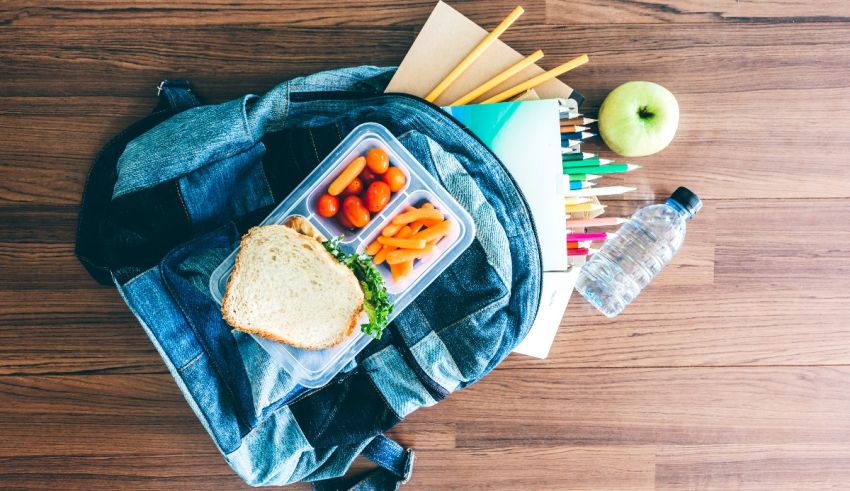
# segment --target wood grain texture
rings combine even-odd
[[[606,200],[609,214],[627,215],[685,183],[705,198],[705,208],[689,226],[686,244],[672,263],[619,319],[608,320],[574,297],[547,361],[513,355],[482,382],[412,416],[391,435],[418,451],[412,489],[845,489],[850,487],[850,126],[850,4],[841,0],[812,3],[787,0],[730,1],[533,0],[522,4],[528,12],[503,38],[523,53],[543,48],[545,68],[585,51],[592,62],[564,78],[588,97],[584,109],[592,114],[612,88],[627,80],[646,79],[664,84],[676,94],[683,112],[679,132],[669,150],[635,161],[645,168],[606,181],[640,188],[626,197]],[[250,92],[259,94],[283,80],[318,70],[362,64],[398,64],[433,5],[432,1],[301,2],[264,0],[148,2],[9,0],[0,9],[0,487],[18,489],[243,489],[185,402],[148,339],[114,290],[97,286],[72,255],[79,199],[93,154],[120,129],[148,112],[156,101],[155,85],[163,78],[189,78],[206,101],[216,103]],[[493,27],[515,3],[470,0],[451,4],[486,27]],[[353,473],[370,468],[358,460]]]
[[[789,22],[818,21],[825,22],[850,20],[850,5],[841,0],[830,0],[818,2],[816,7],[810,3],[793,0],[665,0],[653,2],[629,0],[551,0],[546,2],[546,13],[548,22],[560,23],[597,25],[601,23],[639,23],[643,24],[696,22]]]

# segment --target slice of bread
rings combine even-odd
[[[364,296],[359,283],[352,271],[333,257],[316,238],[305,235],[285,225],[269,225],[253,228],[242,238],[234,269],[228,283],[222,306],[222,311],[225,321],[236,329],[305,349],[321,349],[336,345],[353,332],[363,311]]]

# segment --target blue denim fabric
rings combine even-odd
[[[282,83],[261,97],[248,96],[219,105],[199,106],[178,113],[129,142],[115,165],[116,178],[108,193],[116,206],[152,190],[174,199],[174,214],[179,214],[189,230],[157,261],[128,280],[126,272],[144,268],[136,261],[131,269],[111,265],[118,289],[158,350],[192,408],[228,462],[245,481],[253,485],[284,484],[300,481],[321,481],[334,488],[355,457],[362,453],[385,468],[370,475],[359,489],[391,489],[410,476],[413,456],[380,434],[419,407],[433,405],[449,393],[477,381],[495,367],[527,333],[539,303],[541,272],[539,248],[528,207],[506,169],[484,145],[440,109],[416,97],[381,93],[392,74],[392,68],[360,67],[315,74]],[[295,167],[306,170],[322,159],[329,142],[322,134],[341,137],[366,120],[384,124],[471,214],[477,225],[476,241],[396,319],[383,338],[370,344],[343,373],[321,389],[305,389],[289,378],[251,337],[229,328],[206,287],[211,272],[239,240],[241,226],[259,221],[271,205],[285,197],[286,189],[269,160],[275,135],[303,144],[291,153]],[[192,97],[166,89],[165,100],[181,110],[197,101]]]

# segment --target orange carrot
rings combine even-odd
[[[397,264],[422,258],[433,251],[433,246],[428,246],[423,249],[397,249],[387,254],[386,260],[388,264]]]
[[[413,260],[404,262],[390,265],[390,269],[393,276],[393,279],[397,281],[411,272],[413,267]]]
[[[382,248],[374,257],[373,261],[375,265],[380,265],[385,261],[387,256],[389,252],[394,251],[397,247],[388,245],[382,244]],[[408,226],[404,225],[398,232],[395,237],[399,239],[406,239],[410,237],[413,233],[412,229]]]
[[[451,231],[453,224],[452,220],[446,220],[432,227],[427,228],[417,233],[410,238],[413,239],[419,239],[429,241],[433,239],[442,237],[449,234]]]
[[[381,236],[376,240],[384,245],[393,246],[398,248],[417,249],[424,249],[426,246],[426,240],[415,240]]]
[[[379,252],[374,256],[373,261],[375,265],[379,265],[383,263],[386,259],[388,253],[396,249],[390,246],[383,245]]]
[[[386,237],[393,237],[402,227],[402,225],[390,224],[389,224],[382,230],[381,235],[385,236]]]
[[[382,244],[376,240],[371,243],[365,250],[366,255],[374,256],[379,252],[382,247]]]
[[[438,210],[434,209],[429,209],[416,209],[405,212],[395,217],[392,221],[393,224],[400,224],[398,225],[408,224],[417,220],[441,220],[444,218],[444,214]]]
[[[342,193],[346,188],[363,170],[366,164],[366,159],[362,156],[357,158],[349,164],[331,184],[328,188],[328,193],[333,196],[336,196]]]

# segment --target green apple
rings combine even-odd
[[[598,124],[599,131],[604,141],[611,150],[623,156],[632,157],[647,156],[658,152],[667,147],[674,137],[677,130],[679,119],[679,108],[676,98],[669,90],[658,84],[645,81],[632,81],[623,84],[616,88],[606,97],[599,111]]]

